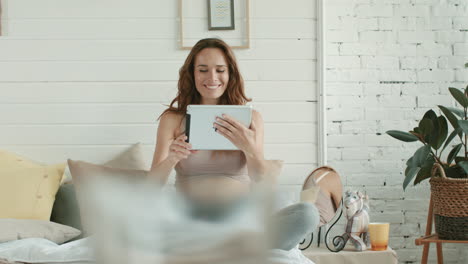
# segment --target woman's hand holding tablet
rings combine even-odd
[[[193,149],[198,150],[237,150],[241,146],[246,145],[242,142],[251,138],[248,134],[253,132],[247,128],[250,128],[252,117],[252,106],[238,105],[188,105],[187,109],[186,126],[186,133],[188,140],[191,144]],[[234,131],[239,137],[232,137]],[[233,140],[235,144],[230,141]]]

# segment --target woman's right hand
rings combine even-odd
[[[191,150],[191,144],[187,142],[186,141],[187,138],[185,134],[182,134],[173,141],[169,147],[169,153],[167,159],[168,159],[176,163],[178,163],[180,160],[188,158],[189,155],[198,151],[194,150]]]

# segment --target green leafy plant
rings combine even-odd
[[[399,140],[406,142],[410,142],[419,141],[423,144],[406,163],[405,178],[403,184],[404,191],[409,183],[414,180],[415,185],[426,179],[430,178],[432,174],[432,169],[435,163],[439,163],[443,167],[447,177],[456,178],[468,178],[468,148],[467,144],[468,138],[468,85],[464,92],[456,88],[449,88],[449,92],[457,102],[461,105],[462,109],[437,105],[443,114],[439,116],[432,110],[427,111],[417,126],[411,131],[407,132],[395,130],[390,130],[385,133]],[[460,139],[460,143],[453,146],[445,161],[442,160],[442,154],[456,136]],[[454,130],[448,135],[448,121]],[[462,149],[461,157],[458,155]],[[464,66],[468,67],[468,63]]]

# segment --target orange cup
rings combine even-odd
[[[382,251],[387,250],[389,237],[389,223],[371,223],[368,225],[368,229],[370,237],[371,246],[372,250],[377,251]]]

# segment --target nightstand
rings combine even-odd
[[[326,247],[316,248],[309,248],[303,251],[303,254],[314,262],[318,264],[358,264],[367,263],[390,264],[397,264],[398,260],[396,252],[390,248],[384,251],[376,251],[368,250],[360,252],[353,250],[355,249],[351,246],[347,247],[341,251],[336,253],[329,251]]]

